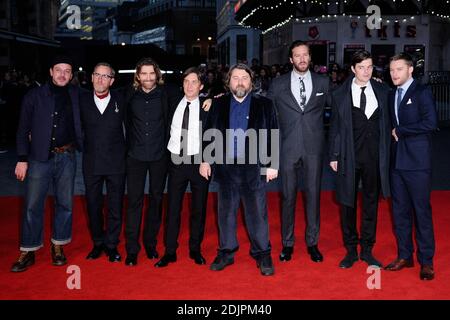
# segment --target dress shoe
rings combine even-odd
[[[373,266],[381,268],[383,267],[381,262],[380,262],[374,257],[370,251],[362,251],[360,255],[360,259],[361,261],[365,261],[369,266]]]
[[[339,267],[345,269],[350,268],[352,267],[354,263],[358,261],[358,255],[355,249],[355,252],[347,252],[347,253],[343,260],[339,263]]]
[[[193,259],[196,264],[201,265],[206,264],[206,260],[205,259],[200,252],[201,251],[190,251],[189,256],[192,260]]]
[[[282,251],[279,257],[280,261],[287,261],[291,260],[293,251],[293,247],[283,247]]]
[[[270,276],[274,274],[274,268],[271,256],[269,255],[265,256],[264,256],[257,261],[257,266],[260,270],[261,274],[265,276]]]
[[[160,256],[159,255],[157,251],[156,248],[152,247],[148,247],[147,249],[146,247],[146,252],[148,259],[156,259]]]
[[[319,250],[317,245],[315,245],[307,248],[307,250],[310,255],[312,261],[315,262],[321,262],[323,261],[323,257]]]
[[[389,264],[385,267],[385,270],[392,271],[398,271],[404,268],[410,268],[414,266],[413,260],[411,259],[396,259],[396,260]]]
[[[222,270],[229,265],[233,264],[234,262],[234,257],[230,256],[231,255],[223,254],[219,253],[215,259],[214,260],[210,267],[210,270],[215,271],[220,271]]]
[[[158,268],[164,267],[168,266],[169,263],[176,262],[177,258],[176,254],[164,254],[162,258],[156,263],[155,264],[154,266]]]
[[[423,280],[433,280],[435,275],[434,271],[433,266],[429,265],[422,265],[421,268],[420,275],[420,279]]]
[[[67,264],[67,260],[64,254],[62,245],[58,245],[52,244],[51,246],[51,250],[52,264],[56,266],[61,266]]]
[[[137,265],[137,254],[128,254],[125,261],[125,265],[129,266],[133,266]]]
[[[121,256],[116,247],[112,248],[106,248],[106,253],[109,258],[109,261],[112,262],[120,262],[121,260]]]
[[[11,272],[20,272],[25,271],[29,268],[27,268],[35,263],[35,256],[34,251],[27,251],[29,252],[23,251],[22,250],[18,259],[13,265],[11,269]]]
[[[86,259],[91,260],[99,258],[105,250],[105,249],[104,245],[94,245],[93,249],[90,252],[87,256]]]

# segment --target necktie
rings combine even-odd
[[[305,107],[306,101],[306,92],[304,83],[302,77],[299,77],[300,83],[300,107],[303,112]]]
[[[188,100],[184,111],[182,123],[181,140],[181,145],[182,147],[180,151],[180,155],[185,154],[187,154],[187,144],[188,136],[189,116],[189,107],[190,103]]]
[[[395,110],[396,120],[397,118],[397,123],[399,123],[398,114],[398,110],[402,100],[402,93],[403,89],[402,88],[398,88],[397,91],[397,101]]]
[[[365,113],[366,105],[366,96],[364,92],[364,91],[366,88],[366,86],[362,87],[361,88],[360,105],[360,110],[364,113]]]

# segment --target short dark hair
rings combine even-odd
[[[390,58],[390,62],[400,60],[404,60],[409,67],[412,66],[413,66],[413,60],[411,55],[405,52],[404,52],[397,54]]]
[[[299,46],[306,46],[308,48],[308,52],[311,57],[311,52],[309,44],[307,42],[300,40],[296,40],[294,41],[293,41],[289,48],[289,57],[292,58],[293,54],[293,49]]]
[[[202,78],[202,74],[198,68],[196,67],[191,67],[187,69],[186,69],[183,74],[182,77],[183,82],[184,80],[188,75],[193,73],[196,74],[198,79],[200,83],[203,83]]]
[[[371,53],[365,50],[359,50],[352,55],[351,62],[351,66],[355,67],[356,65],[357,64],[367,59],[372,59],[372,57]]]

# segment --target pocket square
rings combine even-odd
[[[323,92],[320,92],[316,93],[316,96],[320,96],[324,94]]]
[[[412,104],[412,102],[410,98],[409,98],[406,104]]]

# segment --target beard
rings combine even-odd
[[[234,95],[238,98],[242,98],[246,96],[249,91],[250,90],[246,90],[246,88],[242,86],[238,86],[236,89],[232,90],[231,90]]]
[[[307,72],[309,68],[309,64],[303,65],[297,64],[293,64],[294,67],[297,72],[302,73]]]

